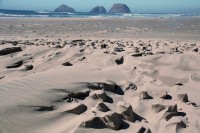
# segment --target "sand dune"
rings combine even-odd
[[[56,40],[51,38],[47,39],[30,39],[20,38],[9,40],[5,37],[0,40],[0,57],[1,62],[0,67],[0,132],[11,133],[15,132],[26,133],[90,133],[114,133],[118,132],[139,133],[186,133],[191,132],[198,133],[200,129],[199,122],[200,121],[199,112],[200,99],[198,91],[200,83],[200,67],[199,54],[200,42],[196,40],[192,41],[185,41],[164,39],[133,39],[129,38],[117,39],[100,38],[96,39],[92,38],[80,39],[62,39]]]

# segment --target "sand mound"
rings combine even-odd
[[[194,44],[191,42],[180,42],[161,40],[133,40],[101,39],[53,39],[51,40],[47,39],[19,40],[13,44],[5,40],[0,47],[4,52],[0,58],[1,62],[0,67],[0,132],[41,133],[63,133],[61,132],[78,133],[87,132],[110,133],[123,132],[144,133],[177,132],[182,133],[195,131],[194,133],[199,132],[199,115],[198,115],[200,100],[198,93],[198,88],[200,80],[199,65],[199,44]],[[17,53],[12,47],[14,44],[24,49]],[[6,49],[8,44],[11,49]]]

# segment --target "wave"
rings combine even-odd
[[[35,13],[41,14],[48,13],[52,13],[49,11],[35,11]]]
[[[8,14],[0,13],[0,16],[3,17],[25,17],[27,15],[20,15],[12,14]]]
[[[74,15],[78,13],[65,12],[51,12],[49,13],[56,14],[65,14]]]
[[[6,14],[0,13],[0,17],[4,17],[13,18],[19,18],[32,17],[41,17],[39,18],[45,17],[49,17],[49,15],[25,15],[17,14],[19,15],[15,14]]]

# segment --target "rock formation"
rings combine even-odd
[[[72,8],[66,5],[63,4],[61,5],[57,8],[53,11],[55,12],[64,12],[75,13],[76,11]]]
[[[91,13],[101,14],[105,14],[106,13],[106,9],[102,6],[97,6],[93,8],[90,12]]]
[[[131,12],[128,6],[124,4],[114,4],[110,10],[109,14],[110,13],[131,13]]]

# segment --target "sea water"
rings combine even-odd
[[[18,10],[8,10],[0,9],[0,18],[150,18],[154,17],[163,18],[180,17],[192,16],[199,17],[200,17],[200,13],[181,14],[177,14],[171,13],[172,14],[166,13],[139,13],[121,14],[108,14],[110,13],[104,14],[98,14],[82,12],[72,13],[68,13],[64,12],[62,13],[47,11],[36,11]]]

